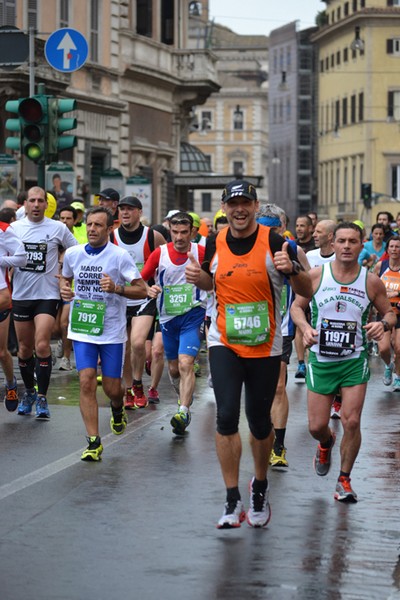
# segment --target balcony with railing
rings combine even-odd
[[[137,78],[158,80],[173,86],[187,86],[191,88],[201,88],[207,95],[219,90],[216,64],[217,58],[211,51],[199,49],[178,49],[158,42],[147,37],[134,34],[130,31],[121,35],[121,61],[120,66],[125,76]]]

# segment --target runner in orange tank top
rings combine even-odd
[[[216,237],[207,239],[205,258],[201,267],[193,257],[186,269],[186,280],[205,290],[215,289],[215,299],[208,338],[210,366],[217,408],[216,448],[226,489],[226,501],[223,514],[217,524],[218,528],[237,528],[246,517],[238,486],[241,451],[241,439],[238,431],[242,388],[244,383],[246,415],[250,431],[250,442],[254,464],[254,476],[250,484],[250,505],[246,519],[252,527],[265,527],[270,518],[269,494],[267,472],[274,436],[270,413],[279,375],[282,347],[280,300],[285,275],[290,277],[294,291],[303,295],[311,294],[311,286],[308,274],[302,270],[287,242],[269,227],[257,223],[255,218],[259,205],[255,187],[244,179],[228,183],[222,194],[222,205],[230,226],[218,233]]]
[[[400,240],[399,236],[394,236],[389,239],[387,247],[387,251],[389,259],[379,261],[375,266],[374,271],[381,279],[385,285],[387,296],[398,320],[392,332],[385,332],[383,339],[378,343],[378,347],[380,355],[385,364],[383,383],[388,386],[392,383],[394,372],[393,391],[400,391]],[[394,353],[394,357],[392,357],[392,348]]]

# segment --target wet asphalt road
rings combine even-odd
[[[287,473],[270,472],[272,518],[266,530],[255,530],[244,524],[239,530],[217,530],[215,525],[222,512],[225,494],[214,447],[215,410],[213,394],[204,377],[199,378],[189,433],[184,440],[173,437],[169,423],[176,402],[165,375],[160,386],[161,405],[130,413],[126,434],[114,437],[109,430],[109,410],[99,387],[101,435],[105,447],[101,464],[82,463],[79,456],[87,443],[77,403],[78,387],[76,372],[63,374],[55,369],[49,396],[51,412],[50,423],[9,413],[0,405],[0,600],[17,600],[146,599],[271,599],[275,600],[400,599],[399,518],[400,396],[382,385],[380,359],[372,358],[373,378],[369,387],[363,419],[363,444],[351,478],[360,500],[356,505],[341,505],[333,499],[339,464],[339,442],[333,450],[333,467],[327,477],[319,478],[313,472],[312,461],[316,445],[307,432],[305,385],[294,382],[294,360],[289,369],[288,391],[291,405],[286,443],[290,467]],[[242,416],[243,452],[240,487],[246,506],[248,482],[253,475],[246,424]],[[332,422],[340,439],[341,422]]]

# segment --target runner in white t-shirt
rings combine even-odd
[[[0,211],[0,244],[0,271],[3,281],[5,281],[9,293],[4,295],[9,299],[6,309],[0,309],[0,362],[5,378],[5,387],[4,404],[7,410],[12,412],[17,409],[19,401],[17,383],[14,373],[14,369],[12,356],[8,349],[9,329],[10,325],[11,303],[11,288],[8,273],[8,268],[25,266],[27,259],[26,253],[23,245],[9,224],[12,219],[15,221],[15,216],[12,215],[13,211],[6,208]],[[9,220],[5,221],[7,217],[6,210],[10,210]]]
[[[31,413],[33,405],[36,401],[36,418],[46,420],[50,418],[46,397],[52,370],[52,361],[50,344],[51,336],[60,302],[59,288],[57,279],[59,255],[60,251],[78,243],[64,224],[45,217],[45,212],[48,206],[45,191],[36,185],[29,190],[25,206],[27,216],[15,222],[10,226],[23,243],[27,257],[26,266],[14,268],[12,300],[12,309],[18,343],[18,361],[21,374],[26,390],[18,407],[18,415],[27,415]],[[34,374],[36,370],[38,391],[36,394]]]
[[[4,274],[2,270],[0,268],[0,311],[3,311],[7,309],[7,308],[10,304],[11,299],[7,284],[5,280]]]
[[[71,302],[68,337],[73,340],[76,364],[80,380],[80,409],[87,432],[88,446],[80,458],[86,461],[100,461],[103,449],[99,433],[97,396],[97,362],[101,358],[102,374],[102,385],[111,405],[111,430],[117,435],[122,434],[126,427],[127,421],[125,410],[123,406],[122,367],[127,336],[126,323],[126,307],[127,299],[138,299],[147,297],[147,289],[133,260],[127,251],[109,242],[109,236],[113,229],[113,216],[109,209],[100,206],[90,209],[87,213],[87,225],[88,244],[77,246],[66,251],[64,258],[60,287],[62,300]],[[74,280],[74,292],[70,285]]]

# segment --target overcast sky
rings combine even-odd
[[[326,8],[326,2],[318,0],[209,0],[209,17],[218,23],[226,26],[239,34],[268,35],[271,30],[282,26],[294,20],[299,20],[300,30],[315,25],[315,15]]]

